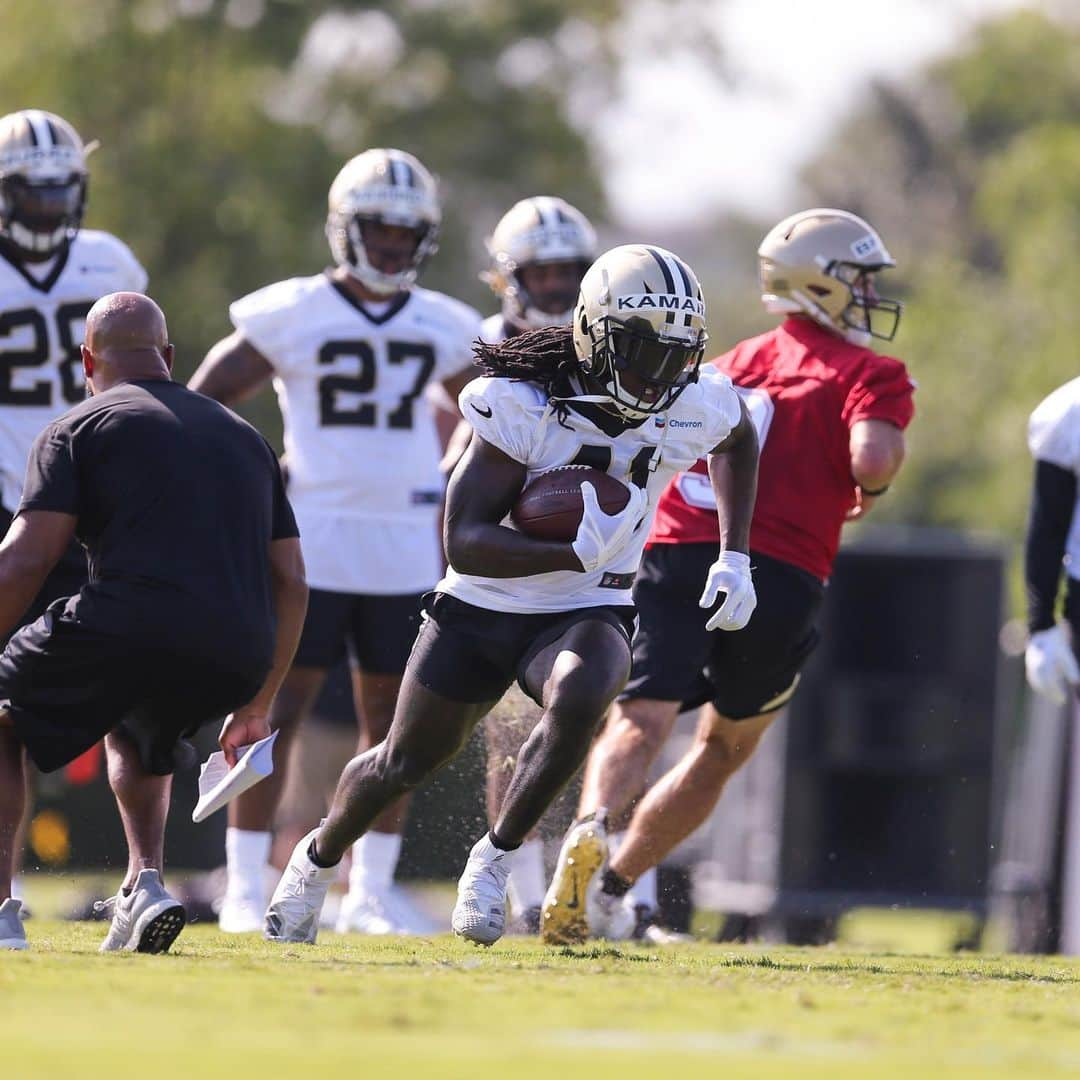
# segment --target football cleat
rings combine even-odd
[[[606,815],[602,811],[586,817],[575,823],[568,832],[559,853],[553,878],[542,905],[540,935],[545,943],[556,945],[580,944],[588,938],[590,931],[587,899],[595,878],[607,858]]]
[[[367,887],[362,893],[351,889],[342,902],[335,929],[339,933],[357,933],[373,935],[412,935],[423,936],[439,932],[434,922],[417,907],[404,889],[397,886],[381,889]]]
[[[454,933],[477,944],[491,946],[504,934],[506,919],[506,897],[512,852],[496,848],[486,833],[472,848],[458,886],[457,900],[452,917],[452,928]]]
[[[9,898],[0,903],[0,950],[25,950],[29,947],[21,914],[21,900]]]
[[[222,900],[218,916],[219,929],[223,932],[232,934],[247,933],[257,933],[263,929],[264,914],[267,906],[264,897],[248,895],[231,895],[227,892]]]
[[[169,949],[186,923],[186,912],[183,906],[164,889],[158,870],[145,868],[139,874],[130,892],[126,895],[122,892],[94,905],[95,912],[112,912],[112,923],[99,951],[108,952],[125,950],[146,953],[164,953]]]
[[[272,896],[264,918],[264,936],[268,940],[284,943],[314,943],[319,929],[321,912],[329,887],[337,877],[338,866],[322,867],[314,864],[307,851],[320,830],[316,827],[298,842]]]

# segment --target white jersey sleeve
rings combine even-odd
[[[463,416],[477,434],[515,460],[527,466],[532,463],[534,438],[546,405],[540,390],[528,383],[516,382],[506,378],[480,377],[466,385],[459,397],[459,407]]]
[[[111,234],[97,231],[89,231],[86,237],[93,245],[93,254],[95,258],[104,257],[112,263],[115,286],[114,291],[125,291],[145,293],[148,283],[148,274],[128,246],[122,241]]]
[[[266,286],[235,301],[230,305],[229,314],[233,325],[243,336],[280,373],[287,372],[299,355],[294,346],[298,336],[310,333],[300,311],[311,295],[314,278],[292,278]]]
[[[1028,444],[1033,457],[1071,471],[1080,475],[1080,378],[1076,378],[1055,390],[1035,409],[1030,418],[1028,428]]]
[[[433,374],[433,379],[441,382],[458,374],[471,366],[474,361],[474,345],[480,337],[483,320],[478,311],[466,304],[444,294],[431,290],[415,288],[413,292],[413,304],[420,309],[432,332],[439,342],[436,352],[437,364]]]

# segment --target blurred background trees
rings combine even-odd
[[[228,302],[265,281],[317,271],[330,260],[322,233],[328,184],[344,159],[371,145],[396,145],[414,151],[441,176],[446,204],[444,239],[424,281],[492,311],[494,304],[476,275],[484,265],[483,238],[512,200],[542,191],[562,194],[597,219],[608,242],[632,239],[605,217],[604,169],[594,132],[603,105],[634,72],[623,15],[677,11],[681,36],[667,46],[711,51],[717,78],[727,78],[721,46],[707,31],[708,0],[600,0],[585,7],[562,0],[395,0],[366,4],[289,0],[5,0],[0,76],[3,111],[32,105],[56,110],[102,146],[91,159],[90,225],[113,230],[130,244],[151,273],[151,290],[167,309],[185,376],[228,326]],[[885,279],[909,305],[893,350],[907,361],[920,386],[908,472],[874,515],[882,520],[993,530],[1015,540],[1022,534],[1030,469],[1024,438],[1027,414],[1050,389],[1076,374],[1080,310],[1080,28],[1030,10],[985,24],[948,56],[899,84],[872,83],[858,96],[804,172],[797,208],[815,204],[845,205],[878,224],[901,267]],[[757,300],[754,250],[771,221],[725,219],[647,239],[678,249],[698,269],[709,295],[716,349],[770,325]],[[248,413],[272,435],[278,424],[274,403],[264,395]],[[662,138],[641,154],[663,152]]]

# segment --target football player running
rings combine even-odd
[[[588,760],[578,822],[567,835],[545,903],[542,934],[550,944],[580,940],[588,934],[607,937],[659,936],[649,922],[656,905],[654,867],[709,816],[727,780],[751,756],[763,734],[793,697],[802,667],[818,641],[817,618],[844,522],[864,517],[893,481],[905,455],[904,429],[913,416],[913,386],[902,363],[871,350],[873,340],[892,341],[900,316],[900,303],[877,296],[875,276],[895,264],[874,228],[853,213],[817,208],[788,217],[769,232],[758,250],[763,303],[769,311],[787,317],[775,330],[740,343],[714,363],[735,382],[754,420],[761,449],[760,489],[749,540],[759,603],[752,624],[738,635],[706,634],[697,605],[697,587],[717,542],[715,509],[704,463],[676,478],[662,495],[634,590],[640,616],[631,676]],[[606,838],[606,816],[617,830],[646,788],[647,771],[683,709],[704,705],[690,750],[640,801],[626,832]],[[567,902],[576,895],[590,898],[585,909]],[[610,864],[596,880],[610,840]]]
[[[267,899],[265,876],[271,841],[271,823],[283,785],[290,741],[331,669],[351,650],[359,669],[356,699],[364,730],[361,747],[377,745],[388,732],[406,661],[419,624],[420,599],[442,573],[437,524],[443,488],[438,469],[440,450],[431,413],[423,394],[430,381],[442,382],[454,396],[473,375],[472,346],[480,331],[480,315],[462,303],[414,284],[422,267],[436,248],[441,210],[434,178],[414,156],[396,149],[370,149],[347,162],[330,187],[327,233],[336,268],[318,275],[281,281],[235,301],[229,309],[235,331],[212,348],[190,385],[228,405],[242,401],[272,379],[283,417],[290,495],[298,520],[311,595],[304,631],[294,662],[275,702],[271,725],[279,731],[274,775],[232,803],[227,834],[228,883],[219,919],[222,930],[240,932],[261,930]],[[354,850],[349,888],[337,929],[374,933],[428,932],[432,927],[393,883],[406,807],[404,797],[388,802]]]
[[[488,243],[492,266],[482,276],[501,301],[501,311],[483,321],[482,340],[497,344],[534,328],[569,325],[584,274],[598,253],[595,231],[585,215],[560,197],[536,196],[518,201],[498,222]],[[488,764],[487,805],[489,825],[496,823],[513,767],[524,741],[540,718],[540,709],[525,696],[511,691],[511,697],[487,717],[485,725]],[[516,852],[507,890],[515,917],[512,927],[528,934],[538,933],[541,907],[547,883],[542,838],[532,833]],[[463,453],[473,428],[462,419],[458,439]]]
[[[70,122],[43,110],[25,109],[0,117],[0,537],[5,533],[20,502],[28,457],[35,438],[53,420],[86,397],[80,353],[87,312],[100,297],[118,291],[145,292],[148,276],[126,245],[110,234],[81,227],[88,195],[87,157],[97,144],[85,145]],[[87,579],[86,555],[81,546],[74,542],[50,574],[19,626],[33,622],[53,600],[76,594]]]
[[[726,375],[698,372],[706,336],[705,307],[694,272],[678,257],[655,246],[631,245],[609,250],[590,267],[582,283],[572,326],[534,330],[476,351],[484,374],[461,394],[462,412],[474,428],[469,448],[453,474],[448,492],[445,537],[450,568],[430,599],[405,673],[394,721],[386,740],[346,766],[326,821],[297,845],[266,913],[266,935],[276,941],[314,942],[323,901],[340,859],[393,801],[457,754],[472,729],[515,681],[543,709],[542,718],[521,749],[494,827],[475,844],[460,879],[452,923],[456,933],[479,944],[492,945],[505,931],[506,886],[514,853],[586,756],[594,729],[629,675],[635,613],[630,590],[656,500],[669,478],[706,454],[720,518],[714,563],[702,574],[706,605],[727,594],[709,625],[735,631],[747,624],[755,599],[747,550],[757,471],[757,440],[750,418]],[[583,487],[585,511],[572,542],[538,541],[506,525],[507,515],[529,480],[551,469],[575,463],[601,469],[627,484],[628,504],[612,516],[600,510],[591,487]]]

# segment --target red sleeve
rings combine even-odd
[[[913,397],[915,386],[901,361],[891,357],[868,354],[858,369],[848,391],[842,412],[842,418],[849,428],[859,420],[875,419],[889,421],[904,430],[914,416]]]

